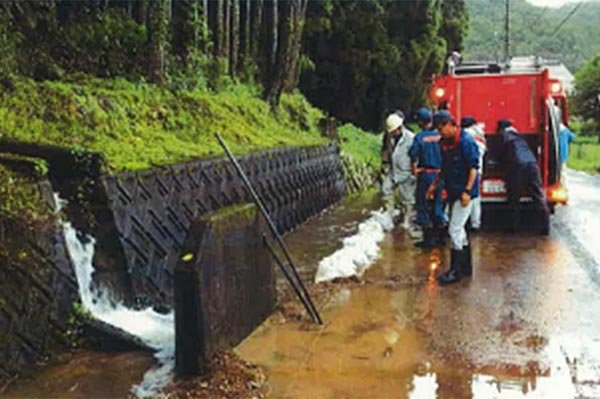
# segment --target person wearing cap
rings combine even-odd
[[[535,156],[528,144],[515,128],[509,119],[500,119],[497,125],[497,132],[501,138],[502,148],[499,159],[506,171],[505,179],[509,206],[512,211],[511,225],[508,231],[513,233],[518,231],[520,226],[520,198],[524,188],[530,196],[541,218],[541,234],[545,235],[549,234],[549,212],[543,186],[539,167]]]
[[[417,134],[409,151],[413,173],[417,178],[416,203],[417,218],[416,222],[423,230],[423,240],[415,245],[420,247],[427,248],[443,245],[443,241],[447,219],[442,198],[442,188],[440,184],[434,193],[432,200],[428,200],[426,194],[429,187],[441,171],[442,156],[439,144],[441,137],[439,133],[433,128],[431,111],[426,108],[420,108],[416,114],[417,123],[422,130]]]
[[[411,166],[408,151],[412,144],[414,139],[414,134],[408,129],[403,126],[404,121],[400,114],[396,112],[390,114],[386,119],[386,133],[390,136],[388,154],[382,153],[382,158],[387,154],[389,161],[389,171],[385,174],[382,186],[382,190],[388,209],[393,208],[396,197],[398,200],[398,205],[401,211],[401,216],[403,227],[408,228],[414,202],[415,180],[411,172]]]
[[[428,190],[428,196],[433,196],[437,186],[443,181],[448,195],[448,203],[451,209],[449,225],[449,233],[451,241],[451,260],[449,270],[437,278],[441,285],[457,282],[463,277],[467,277],[472,275],[471,249],[465,227],[471,213],[472,200],[479,196],[478,174],[479,162],[479,153],[474,139],[457,125],[449,111],[442,110],[435,113],[433,120],[434,127],[439,131],[442,137],[440,144],[442,152],[442,168],[441,172]]]
[[[461,119],[461,128],[471,136],[475,141],[477,145],[479,153],[479,166],[478,173],[480,180],[483,175],[483,159],[487,148],[485,136],[485,133],[481,125],[479,125],[473,116],[466,116]],[[473,203],[470,218],[470,222],[472,231],[478,231],[481,227],[481,217],[482,213],[481,206],[481,197],[479,196],[471,200]]]

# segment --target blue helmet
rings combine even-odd
[[[452,114],[447,110],[439,110],[434,114],[433,119],[433,123],[436,128],[443,124],[454,121]]]
[[[428,123],[432,121],[432,114],[430,110],[428,108],[422,107],[416,113],[416,118],[418,122]]]
[[[500,119],[497,124],[497,130],[499,130],[507,128],[511,126],[512,126],[512,122],[508,119]]]
[[[469,115],[470,116],[464,116],[461,120],[460,126],[463,128],[466,128],[474,125],[477,123],[475,118],[474,117]]]

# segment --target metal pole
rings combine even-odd
[[[508,63],[510,59],[510,36],[509,32],[510,27],[509,20],[510,11],[509,0],[506,0],[506,4],[505,27],[505,59],[505,63]]]
[[[219,133],[216,134],[217,139],[238,172],[244,183],[253,197],[254,201],[259,208],[276,240],[279,244],[293,272],[295,278],[302,293],[310,307],[310,312],[311,316],[316,323],[322,325],[323,323],[309,294],[301,280],[287,248],[276,228],[267,211],[261,200],[239,164],[223,140]]]
[[[280,258],[276,255],[274,248],[270,244],[267,239],[265,235],[263,235],[263,243],[268,249],[282,272],[288,281],[291,285],[295,293],[298,297],[302,303],[309,314],[314,317],[312,313],[312,309],[303,296],[293,280],[292,276],[289,274]]]

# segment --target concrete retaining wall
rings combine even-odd
[[[173,284],[174,269],[192,221],[208,213],[229,205],[249,202],[250,198],[232,165],[224,158],[203,160],[135,173],[124,173],[113,176],[100,176],[100,161],[98,156],[84,157],[85,162],[63,150],[39,148],[30,144],[24,147],[12,146],[8,150],[50,160],[52,186],[44,181],[39,187],[49,207],[53,207],[53,190],[59,191],[69,202],[66,212],[77,229],[96,237],[94,283],[110,289],[115,297],[129,304],[161,306],[166,309],[173,306]],[[31,231],[9,221],[2,221],[0,228],[0,242],[12,241],[23,247],[23,252],[0,254],[0,380],[18,372],[22,367],[42,360],[56,348],[69,347],[69,322],[73,305],[78,299],[78,290],[73,267],[67,253],[63,235],[58,224],[43,226]],[[338,148],[334,146],[272,150],[241,157],[240,163],[266,204],[280,231],[287,231],[341,199],[346,192]],[[210,330],[227,340],[238,335]],[[252,276],[246,276],[253,285]]]
[[[200,216],[223,207],[252,201],[232,164],[226,157],[199,161],[136,173],[127,173],[102,178],[126,260],[131,282],[131,289],[137,303],[171,308],[173,302],[173,274],[178,255],[182,247],[191,222]],[[291,229],[342,198],[345,193],[345,187],[338,149],[335,145],[321,147],[278,149],[240,157],[239,162],[269,210],[280,232]]]
[[[67,254],[63,235],[57,223],[49,223],[32,230],[15,219],[1,218],[0,223],[0,380],[8,378],[19,371],[23,367],[43,360],[55,350],[68,348],[72,343],[73,337],[69,335],[72,304],[78,300],[78,291],[76,279]],[[49,182],[41,182],[41,188],[50,206],[52,202],[52,191]]]

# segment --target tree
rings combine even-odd
[[[313,103],[345,122],[350,122],[371,130],[379,128],[385,113],[398,108],[408,110],[425,104],[427,91],[432,75],[441,71],[448,51],[461,48],[464,29],[460,22],[466,20],[464,4],[460,1],[452,2],[433,0],[406,1],[380,0],[346,1],[340,0],[309,2],[303,44],[304,53],[310,59],[312,68],[304,70],[300,80],[300,88]]]
[[[162,84],[165,82],[166,64],[168,48],[168,36],[170,0],[153,0],[149,4],[147,24],[148,40],[148,80],[153,83]]]
[[[583,118],[593,120],[595,123],[596,130],[600,131],[600,52],[590,61],[577,72],[575,82],[575,93],[572,99],[574,112]],[[600,132],[599,134],[599,142],[600,140]]]

